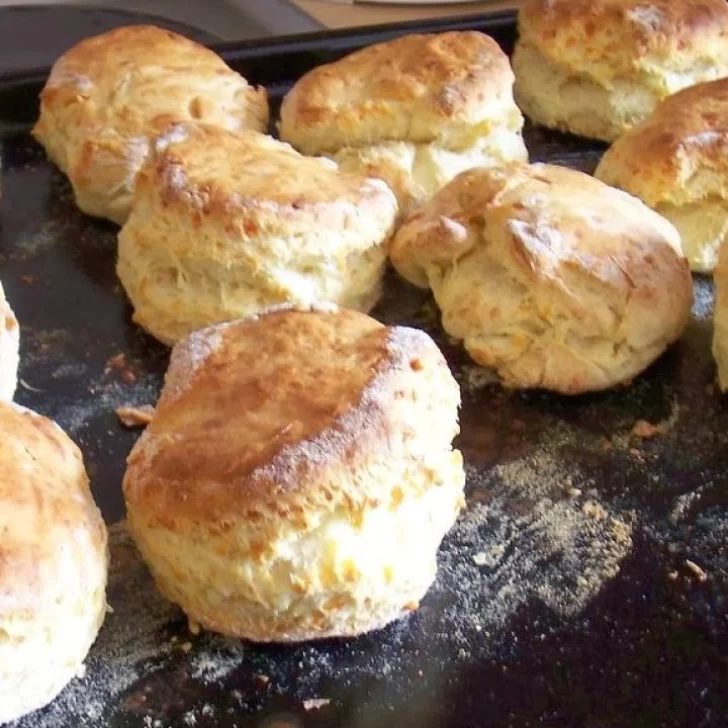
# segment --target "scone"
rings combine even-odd
[[[258,316],[197,331],[174,348],[162,395],[152,421],[129,456],[123,484],[130,529],[163,594],[181,606],[192,622],[210,630],[262,642],[290,642],[337,636],[351,636],[377,629],[417,607],[436,575],[436,551],[463,504],[464,475],[461,454],[450,446],[458,430],[459,389],[437,347],[423,331],[399,327],[386,327],[366,315],[327,305],[296,309],[283,307]]]
[[[235,131],[246,129],[263,130],[267,127],[268,107],[265,90],[252,88],[244,78],[229,68],[215,53],[180,35],[151,26],[140,25],[120,28],[80,42],[63,55],[55,64],[41,96],[40,117],[32,133],[71,182],[78,206],[86,213],[123,224],[129,213],[136,175],[148,152],[150,142],[172,123],[197,120]]]
[[[51,421],[14,404],[0,402],[0,725],[49,704],[80,670],[106,614],[107,546],[106,528],[91,495],[81,454],[75,444]]]
[[[0,282],[0,400],[12,400],[17,386],[17,380],[19,361],[19,327],[18,322],[10,306],[5,297],[3,288]]]
[[[496,371],[506,386],[516,388],[542,388],[568,394],[600,390],[632,380],[680,336],[688,320],[692,299],[692,281],[675,227],[634,198],[579,172],[551,165],[513,165],[501,168],[471,170],[460,175],[427,204],[409,216],[391,243],[391,261],[404,278],[421,287],[430,287],[442,313],[443,328],[452,336],[463,341],[473,360]]]
[[[683,249],[693,271],[711,273],[715,266],[719,249],[728,232],[728,78],[687,88],[665,100],[652,115],[621,137],[605,154],[596,171],[595,176],[638,197],[673,223],[681,234]]]
[[[118,274],[135,309],[134,320],[162,342],[170,344],[191,331],[218,322],[247,315],[284,302],[328,301],[363,311],[369,310],[378,299],[386,258],[386,246],[398,212],[395,197],[383,182],[340,173],[330,160],[304,158],[288,145],[254,132],[234,134],[214,126],[184,125],[173,127],[158,143],[139,175],[132,213],[119,235]]]
[[[458,173],[471,167],[528,159],[521,133],[523,118],[513,99],[513,75],[508,58],[491,38],[481,33],[468,31],[428,35],[412,35],[364,48],[334,63],[319,66],[301,78],[283,100],[279,134],[305,154],[331,156],[347,171],[359,172],[385,180],[395,192],[403,211],[431,196]]]
[[[662,99],[688,86],[728,76],[728,4],[722,0],[526,0],[519,11],[519,37],[513,58],[516,101],[528,118],[547,127],[605,141],[612,141],[651,114]]]

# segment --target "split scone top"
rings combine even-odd
[[[197,328],[258,312],[273,305],[289,302],[328,301],[367,312],[378,300],[387,254],[386,248],[397,214],[396,200],[383,181],[340,173],[330,160],[304,157],[288,145],[256,132],[232,133],[219,128],[192,124],[176,126],[160,139],[139,175],[131,216],[119,235],[118,275],[135,307],[134,320],[167,345]]]
[[[302,77],[284,99],[281,110],[280,136],[306,154],[331,156],[347,170],[383,178],[396,193],[403,211],[433,194],[459,172],[474,166],[528,159],[521,133],[523,118],[513,99],[513,74],[507,57],[492,38],[477,32],[450,32],[437,35],[412,35],[367,47],[333,63],[319,66]]]
[[[431,288],[442,313],[443,326],[450,335],[461,340],[475,361],[496,371],[506,386],[517,388],[544,388],[568,394],[599,390],[632,380],[683,333],[692,303],[692,282],[676,228],[636,199],[579,172],[557,166],[516,164],[501,168],[475,169],[463,173],[404,222],[391,244],[391,260],[398,271],[413,284]]]
[[[435,343],[422,330],[384,326],[366,315],[329,306],[306,308],[280,308],[257,316],[199,330],[175,346],[155,416],[130,454],[123,484],[130,530],[161,591],[204,628],[257,641],[287,642],[358,634],[375,629],[416,608],[435,577],[437,548],[464,503],[462,455],[450,445],[458,430],[459,389]]]
[[[5,297],[3,288],[0,282],[0,400],[12,400],[17,386],[17,380],[19,360],[19,327],[18,322],[10,306]]]
[[[544,126],[610,142],[648,116],[664,98],[688,86],[728,76],[728,4],[723,0],[526,0],[519,12],[519,38],[513,58],[516,100],[527,117]]]
[[[107,534],[103,520],[93,500],[80,451],[65,433],[50,420],[12,403],[0,403],[0,724],[12,721],[51,702],[80,670],[106,614]]]
[[[606,183],[623,189],[639,198],[673,223],[681,234],[684,251],[694,271],[711,272],[715,266],[719,249],[728,234],[728,78],[687,88],[665,100],[649,118],[629,131],[610,148],[601,160],[595,175]]]
[[[148,152],[150,142],[172,123],[193,120],[214,124],[233,131],[245,129],[266,130],[268,118],[268,106],[265,90],[252,88],[244,78],[232,70],[212,51],[180,35],[151,26],[131,26],[114,30],[82,41],[65,53],[55,64],[41,96],[40,118],[33,131],[34,136],[45,148],[49,156],[69,178],[79,207],[88,214],[109,219],[122,225],[128,216],[136,175]]]

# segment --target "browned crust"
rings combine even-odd
[[[709,197],[725,199],[728,195],[728,78],[692,86],[664,100],[650,117],[617,140],[602,158],[595,175],[604,181],[622,188],[636,195],[653,207],[661,203],[680,205]],[[693,184],[697,173],[702,170],[715,172],[705,183]]]
[[[689,70],[690,61],[701,64],[707,59],[726,61],[725,43],[728,39],[728,5],[722,0],[595,0],[526,0],[519,12],[519,26],[521,42],[532,43],[553,62],[576,73],[601,75],[597,67],[612,77],[633,75],[640,69],[645,70],[644,61]]]
[[[67,559],[76,559],[82,598],[93,593],[99,585],[85,573],[84,560],[105,559],[107,540],[106,528],[91,496],[81,454],[76,445],[51,421],[13,404],[0,402],[0,536],[0,616],[23,619],[56,607],[58,599],[68,585],[58,578],[68,571]],[[85,578],[89,580],[83,592]]]
[[[443,33],[438,35],[411,35],[366,47],[336,62],[319,66],[302,77],[283,100],[280,126],[281,136],[310,154],[333,150],[346,145],[355,146],[385,141],[431,142],[457,130],[461,136],[471,127],[498,119],[511,111],[513,76],[507,57],[491,37],[473,31]],[[494,104],[494,100],[502,100],[504,105]]]
[[[417,373],[447,368],[444,358],[427,334],[411,329],[385,327],[364,314],[343,310],[329,313],[286,309],[196,332],[175,347],[155,417],[131,453],[124,482],[124,494],[130,508],[153,514],[153,521],[171,529],[182,518],[223,528],[225,523],[243,516],[262,528],[260,521],[271,517],[270,528],[277,529],[276,516],[303,523],[308,511],[331,510],[338,502],[353,514],[376,501],[390,499],[389,485],[368,481],[365,465],[374,452],[380,460],[401,458],[412,416],[406,409],[417,406]]]
[[[268,255],[269,238],[301,236],[297,249],[301,255],[309,245],[317,246],[332,230],[350,231],[359,228],[367,246],[386,237],[394,222],[397,206],[393,193],[381,182],[339,172],[331,161],[303,157],[288,145],[253,131],[235,133],[210,125],[184,124],[173,127],[161,138],[137,180],[137,200],[145,200],[171,215],[176,213],[182,221],[198,227],[210,222],[234,239],[247,240],[249,244],[199,251],[202,258],[214,257],[221,265],[230,265],[234,259],[251,260],[257,254]],[[186,257],[195,258],[195,251],[187,248],[182,252]],[[178,247],[173,239],[167,242],[172,249]],[[181,245],[189,236],[180,236]]]

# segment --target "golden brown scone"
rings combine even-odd
[[[717,263],[714,272],[715,295],[713,325],[714,324],[712,352],[716,362],[719,385],[722,392],[728,391],[728,245],[722,245],[719,250]]]
[[[93,501],[80,451],[55,423],[17,405],[0,402],[0,725],[49,704],[80,670],[105,616],[106,610],[105,590],[107,575],[107,532],[100,514]]]
[[[197,120],[235,131],[246,129],[263,130],[267,127],[268,107],[265,90],[251,87],[244,78],[232,70],[212,51],[180,35],[151,26],[131,26],[117,29],[80,42],[56,61],[41,97],[40,117],[33,133],[50,157],[70,179],[79,208],[90,215],[108,218],[122,225],[128,216],[136,175],[148,152],[150,142],[172,123]]]
[[[19,327],[18,322],[10,306],[5,297],[3,288],[0,282],[0,400],[12,400],[17,386],[17,380],[19,361]]]
[[[382,181],[339,173],[332,161],[302,157],[288,145],[256,132],[232,133],[216,127],[181,124],[162,137],[139,175],[132,213],[119,236],[118,274],[135,308],[134,320],[161,341],[170,344],[199,327],[250,314],[283,302],[329,301],[367,312],[377,300],[386,263],[386,244],[392,232],[398,208],[394,196]]]
[[[306,154],[328,154],[345,169],[384,179],[394,189],[403,210],[431,196],[458,173],[473,166],[528,159],[521,133],[523,118],[513,99],[513,74],[507,57],[491,38],[479,32],[466,31],[429,35],[411,35],[365,48],[336,62],[317,67],[300,79],[286,96],[281,109],[280,135]]]
[[[162,592],[204,628],[261,642],[287,642],[358,634],[379,628],[416,607],[435,577],[437,548],[463,505],[464,475],[461,454],[450,446],[458,430],[459,389],[437,347],[422,330],[384,326],[366,315],[329,306],[285,308],[195,332],[175,347],[161,398],[152,421],[130,454],[124,484],[130,529]]]
[[[623,189],[639,198],[673,223],[681,234],[684,251],[693,270],[700,272],[711,272],[715,266],[719,247],[728,234],[728,78],[687,88],[665,100],[651,116],[621,137],[606,153],[594,174],[606,183]]]
[[[513,58],[516,100],[526,116],[545,126],[593,138],[612,141],[651,113],[662,99],[688,86],[728,76],[728,6],[724,0],[526,0],[519,12],[519,38]]]
[[[461,341],[476,362],[496,370],[506,387],[543,388],[569,394],[603,389],[632,380],[680,336],[689,316],[692,299],[692,282],[676,228],[634,198],[579,172],[550,165],[516,165],[500,168],[471,170],[460,175],[427,204],[407,218],[391,244],[391,260],[398,271],[415,285],[431,287],[442,313],[444,329]]]

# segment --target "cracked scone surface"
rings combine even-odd
[[[0,401],[0,724],[12,721],[51,702],[80,670],[106,614],[107,544],[106,528],[93,500],[80,450],[54,422],[14,404]]]
[[[351,636],[378,628],[415,608],[435,578],[437,548],[464,503],[462,457],[450,444],[458,430],[459,389],[435,343],[423,331],[382,325],[364,314],[330,307],[282,308],[254,317],[197,331],[175,347],[155,417],[130,454],[124,485],[130,529],[162,592],[204,628],[257,641],[296,641],[336,636]]]
[[[160,139],[139,175],[132,213],[119,235],[118,275],[135,309],[134,320],[161,341],[170,344],[197,328],[247,315],[284,302],[327,301],[366,312],[377,302],[387,258],[386,245],[394,228],[398,208],[393,194],[382,181],[341,173],[331,160],[303,157],[290,146],[255,132],[230,133],[217,127],[189,124],[176,126]]]
[[[513,57],[516,100],[527,117],[544,126],[610,142],[648,116],[664,98],[688,86],[728,76],[728,5],[722,0],[548,0],[527,0],[519,10],[519,37]]]
[[[692,297],[692,282],[676,229],[637,199],[575,170],[536,163],[464,172],[405,221],[392,242],[390,255],[395,268],[412,283],[432,290],[441,311],[443,327],[452,336],[461,340],[476,363],[495,369],[507,387],[544,388],[568,394],[599,390],[632,380],[680,336],[688,320]]]
[[[121,28],[81,41],[57,60],[41,94],[40,117],[33,131],[34,136],[45,148],[50,158],[70,179],[79,208],[88,214],[123,224],[129,213],[136,175],[148,152],[151,141],[173,123],[191,121],[211,123],[233,131],[246,129],[265,130],[268,122],[268,105],[265,89],[253,87],[212,51],[178,34],[152,26],[139,25]]]
[[[366,47],[335,62],[317,67],[301,78],[284,99],[281,110],[280,135],[306,154],[327,154],[345,169],[384,179],[396,193],[401,207],[405,210],[431,196],[458,173],[473,166],[528,160],[521,133],[523,118],[513,99],[513,75],[508,58],[492,38],[472,30],[435,34],[415,34]]]
[[[618,139],[602,157],[594,176],[609,184],[622,189],[638,197],[674,224],[681,235],[683,248],[692,270],[709,274],[715,267],[719,250],[728,233],[728,78],[689,87],[663,101],[651,116]]]
[[[3,287],[0,282],[0,400],[12,400],[17,386],[19,359],[19,325],[11,307],[5,296]]]

